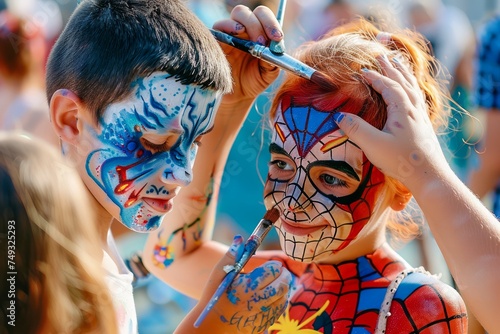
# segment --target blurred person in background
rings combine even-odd
[[[497,13],[497,15],[489,19],[480,30],[478,42],[478,51],[475,65],[474,80],[474,90],[475,106],[484,119],[484,132],[479,145],[478,163],[470,174],[469,187],[476,193],[478,197],[483,198],[495,189],[496,193],[499,193],[500,167],[500,151],[497,146],[500,141],[500,134],[497,129],[500,127],[500,17]],[[495,193],[493,200],[493,211],[497,217],[500,215],[499,195]]]
[[[484,125],[484,131],[478,146],[477,163],[471,168],[468,187],[483,201],[487,195],[491,193],[491,209],[496,216],[500,217],[500,150],[498,144],[500,140],[500,134],[498,130],[500,126],[500,18],[498,14],[486,22],[478,35],[478,51],[475,59],[474,74],[474,106]],[[485,333],[477,323],[473,332],[471,327],[469,333],[474,334]]]
[[[48,108],[44,88],[44,68],[48,45],[45,38],[43,29],[33,20],[29,22],[8,10],[3,10],[0,14],[0,130],[21,130],[37,138],[41,138],[54,146],[58,145],[58,139],[51,129]]]
[[[290,0],[287,4],[287,9],[285,14],[284,27],[286,33],[285,38],[287,49],[291,50],[296,48],[306,41],[316,40],[329,30],[341,24],[351,21],[359,12],[359,8],[353,4],[352,0],[311,0],[306,2],[298,0]]]
[[[428,41],[435,56],[440,62],[442,66],[435,69],[436,74],[448,82],[448,88],[456,106],[450,116],[449,124],[450,128],[449,133],[443,140],[443,145],[454,170],[465,182],[469,167],[470,157],[473,152],[472,134],[468,134],[467,123],[471,118],[464,115],[463,109],[468,110],[470,106],[470,98],[472,86],[472,66],[475,50],[475,41],[474,30],[470,21],[466,14],[459,8],[451,5],[445,4],[440,0],[413,0],[408,3],[408,27],[416,30],[425,36]]]

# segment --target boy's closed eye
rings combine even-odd
[[[140,137],[141,144],[149,151],[154,154],[160,152],[165,152],[171,149],[176,143],[179,139],[180,136],[170,136],[166,139],[162,138],[151,138],[147,139],[144,137]],[[200,135],[194,140],[193,145],[199,147],[202,145],[202,141],[203,135]]]
[[[171,133],[167,136],[163,136],[150,134],[144,134],[140,139],[141,144],[149,151],[154,154],[160,152],[164,152],[169,150],[176,144],[180,137],[182,133]]]
[[[157,144],[152,142],[148,140],[143,137],[141,137],[140,140],[142,145],[149,151],[154,154],[154,153],[163,152],[168,150],[170,146],[167,143],[167,141]]]

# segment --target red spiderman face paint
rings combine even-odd
[[[296,260],[305,262],[318,261],[347,247],[357,236],[371,218],[376,202],[376,194],[383,184],[384,176],[367,160],[362,151],[339,130],[332,117],[334,111],[321,111],[309,106],[301,106],[285,101],[277,111],[274,121],[273,137],[270,146],[271,159],[268,176],[264,192],[265,204],[268,209],[275,206],[280,209],[281,215],[275,226],[280,237],[281,246],[288,256]]]

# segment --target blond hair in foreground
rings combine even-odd
[[[10,298],[8,294],[11,288],[5,277],[1,277],[2,312],[7,313],[2,316],[1,328],[21,333],[117,333],[116,320],[111,298],[105,283],[100,261],[102,253],[89,201],[82,182],[74,170],[66,164],[56,150],[40,141],[34,141],[18,134],[0,132],[0,217],[0,250],[2,261],[0,272],[3,276],[12,270],[7,270],[8,249],[13,249],[12,237],[7,237],[15,234],[15,297]],[[15,300],[15,327],[9,325],[7,306]]]

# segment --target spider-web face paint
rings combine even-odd
[[[282,102],[274,120],[273,137],[270,147],[271,159],[268,176],[264,191],[265,203],[268,210],[274,206],[279,207],[281,214],[280,219],[275,223],[283,250],[293,259],[304,262],[319,261],[345,248],[355,239],[371,217],[376,200],[376,195],[383,183],[384,177],[366,158],[360,148],[350,141],[337,126],[332,117],[335,111],[321,111],[309,106],[300,106]]]

